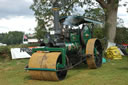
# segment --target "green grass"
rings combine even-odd
[[[0,62],[0,85],[128,85],[128,58],[124,56],[122,60],[113,60],[106,63],[102,65],[102,67],[98,69],[91,69],[93,70],[88,69],[86,65],[83,64],[80,66],[68,71],[67,77],[64,80],[60,81],[48,81],[32,80],[28,72],[24,70],[25,65],[27,65],[28,61],[28,59],[16,60],[12,60],[8,62]]]

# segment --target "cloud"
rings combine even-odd
[[[34,17],[32,16],[26,17],[28,16],[19,16],[11,18],[5,19],[7,18],[0,19],[0,32],[16,31],[22,31],[28,33],[33,33],[34,32],[34,28],[35,28],[37,24]]]
[[[15,31],[22,31],[26,33],[33,33],[34,31],[35,26],[36,28],[37,22],[35,21],[34,12],[30,9],[29,8],[30,6],[33,2],[33,0],[0,0],[0,33],[4,32]]]
[[[128,27],[128,19],[127,21],[128,17],[128,13],[127,10],[128,6],[120,6],[118,9],[118,17],[122,19],[123,19],[124,23],[124,26],[127,27]],[[127,1],[125,0],[123,2],[123,0],[119,3],[122,4],[123,4]]]
[[[0,18],[4,18],[18,16],[26,16],[33,15],[33,11],[29,9],[30,5],[33,3],[32,0],[0,0]]]

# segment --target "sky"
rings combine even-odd
[[[10,31],[22,31],[26,33],[33,33],[34,31],[35,26],[36,28],[37,23],[34,16],[34,12],[30,9],[29,8],[30,6],[33,2],[33,0],[0,0],[0,33],[5,32],[3,33]],[[126,7],[122,7],[124,6],[120,7],[119,8],[118,13],[118,17],[123,19],[124,21],[124,26],[127,27],[128,27],[128,12],[127,14],[126,10],[127,12]],[[120,4],[125,3],[123,2],[127,0],[122,0],[122,2],[120,2]],[[82,9],[78,10],[80,11],[81,10],[82,12]]]
[[[30,8],[29,10],[30,5],[34,2],[31,0],[0,0],[0,33],[4,32],[13,31],[22,31],[26,33],[31,33],[33,32],[35,27],[36,27],[37,23],[35,20],[34,13]]]

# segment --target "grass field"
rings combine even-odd
[[[128,57],[123,57],[123,59],[121,60],[113,60],[102,65],[102,67],[98,69],[94,69],[92,70],[88,69],[86,65],[82,64],[82,65],[77,67],[73,69],[68,71],[68,74],[65,80],[59,81],[48,81],[32,80],[28,72],[24,70],[25,65],[28,63],[28,59],[16,60],[12,60],[8,62],[0,62],[0,85],[128,85]]]

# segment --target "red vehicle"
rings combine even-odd
[[[128,48],[128,44],[121,44],[125,47]]]

